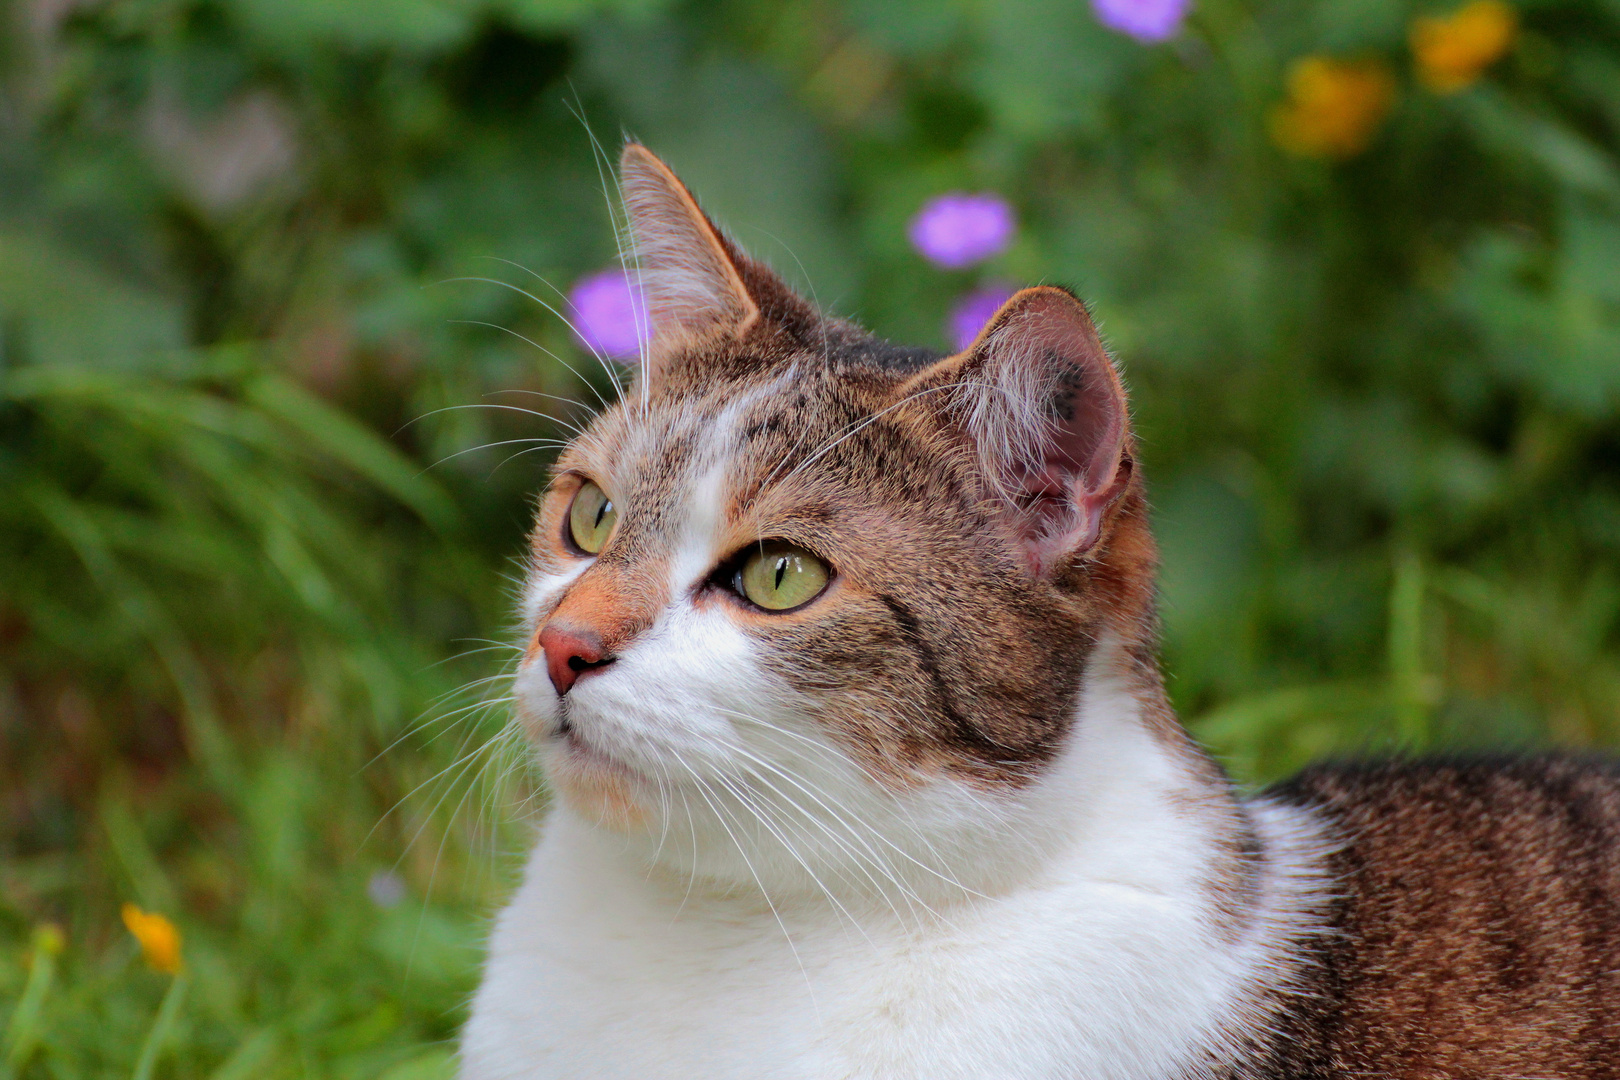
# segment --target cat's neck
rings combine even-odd
[[[1004,1067],[1008,1025],[1018,1025],[1035,1059],[1054,1062],[1051,1075],[1146,1077],[1206,1075],[1265,1040],[1299,972],[1301,945],[1321,919],[1320,841],[1308,815],[1235,797],[1218,770],[1168,723],[1162,703],[1127,666],[1092,664],[1070,746],[1000,817],[977,816],[958,835],[943,863],[966,887],[944,888],[941,876],[896,858],[893,871],[908,890],[886,905],[873,894],[792,889],[765,876],[783,868],[752,860],[767,889],[745,879],[694,881],[648,858],[649,850],[562,813],[551,819],[520,894],[502,920],[467,1053],[476,1064],[486,1044],[531,1046],[537,1061],[556,1054],[599,1076],[647,1075],[638,1034],[613,1029],[613,1016],[678,1016],[649,1051],[676,1076],[995,1075]],[[744,1048],[730,1068],[713,1065],[718,1045]],[[575,1042],[555,1040],[558,1024]]]

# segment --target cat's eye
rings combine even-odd
[[[772,611],[784,611],[798,607],[814,599],[825,589],[830,577],[829,567],[817,557],[802,549],[784,542],[769,541],[752,549],[736,572],[734,583],[735,590],[758,607]]]
[[[604,547],[617,519],[617,510],[604,491],[595,482],[586,481],[576,494],[569,510],[569,530],[572,541],[580,550],[588,554],[598,554]]]

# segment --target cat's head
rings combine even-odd
[[[1020,797],[1069,744],[1084,683],[1104,661],[1125,679],[1152,647],[1152,555],[1122,385],[1081,302],[1060,288],[1030,288],[1011,298],[969,349],[950,357],[887,345],[848,323],[822,316],[717,230],[665,164],[634,144],[622,155],[621,180],[652,331],[632,387],[560,455],[533,532],[525,612],[530,643],[515,686],[519,713],[564,804],[599,826],[657,841],[657,856],[717,879],[804,868],[812,880],[831,872],[857,884],[884,843],[921,865],[949,836]]]

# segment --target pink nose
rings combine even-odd
[[[581,676],[602,669],[613,662],[614,657],[608,654],[600,636],[593,631],[550,622],[540,631],[538,642],[545,655],[550,680],[559,696],[566,695]]]

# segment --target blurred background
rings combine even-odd
[[[0,1038],[0,1077],[446,1077],[488,916],[512,879],[538,791],[501,735],[516,556],[551,450],[611,384],[554,307],[602,347],[624,347],[602,157],[632,133],[668,159],[736,238],[829,309],[902,341],[947,347],[1016,283],[1063,282],[1091,301],[1129,382],[1164,553],[1165,660],[1176,705],[1244,784],[1262,784],[1321,754],[1439,747],[1615,746],[1620,730],[1620,2],[1613,0],[775,0],[0,0]]]

